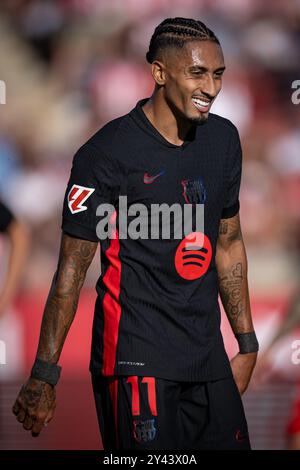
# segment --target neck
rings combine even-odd
[[[185,120],[175,115],[171,108],[169,107],[162,94],[162,89],[154,91],[151,97],[142,108],[145,114],[151,123],[167,141],[175,145],[182,145],[185,140],[186,136],[193,125],[186,120]]]

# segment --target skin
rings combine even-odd
[[[196,108],[191,99],[194,95],[210,101],[210,106],[216,98],[221,89],[222,83],[222,77],[225,67],[222,50],[220,46],[210,41],[193,41],[188,43],[181,49],[169,48],[161,54],[159,58],[152,63],[152,75],[155,81],[155,88],[154,92],[143,108],[146,115],[150,121],[168,141],[176,145],[181,145],[191,127],[201,123],[208,118],[209,111],[202,112]]]
[[[21,277],[28,253],[30,236],[27,227],[17,220],[15,218],[10,224],[6,232],[10,245],[8,265],[2,288],[0,294],[0,317],[4,314],[11,303],[17,291],[19,283]]]
[[[54,276],[44,311],[43,316],[37,353],[38,358],[51,363],[57,363],[59,359],[66,337],[75,316],[80,293],[86,274],[87,270],[91,263],[97,248],[97,243],[75,238],[63,233],[62,238],[57,270]],[[56,404],[56,398],[55,387],[39,380],[29,378],[21,390],[13,407],[13,412],[19,422],[23,424],[24,429],[31,431],[33,437],[38,436],[45,425],[49,423],[53,416]]]
[[[227,316],[234,334],[241,333],[247,333],[253,331],[253,327],[249,296],[248,282],[247,277],[247,258],[241,230],[239,214],[229,219],[221,219],[219,229],[219,234],[216,251],[216,266],[218,275],[220,296]],[[257,360],[257,353],[241,354],[238,353],[231,361],[231,366],[234,378],[238,387],[240,394],[244,393],[248,386]]]
[[[186,43],[182,49],[169,48],[161,53],[152,64],[152,75],[155,81],[155,89],[153,94],[142,109],[155,128],[170,142],[176,145],[181,145],[191,127],[200,124],[208,119],[209,111],[202,112],[195,107],[191,100],[192,96],[198,96],[211,101],[210,107],[221,90],[222,84],[222,76],[225,69],[224,59],[221,47],[212,41],[192,41]],[[252,332],[253,328],[249,298],[247,275],[247,259],[241,231],[239,215],[235,217],[221,220],[220,224],[216,255],[216,266],[218,274],[220,296],[232,329],[235,334]],[[247,389],[257,358],[256,352],[249,354],[238,354],[231,360],[231,366],[234,378],[241,394]]]
[[[222,74],[225,67],[221,47],[209,41],[194,41],[185,45],[183,49],[168,48],[152,65],[152,74],[155,81],[155,91],[144,107],[144,111],[150,121],[165,138],[176,145],[181,145],[191,127],[208,119],[208,112],[200,112],[190,100],[195,95],[213,101],[221,90]],[[57,271],[54,277],[43,315],[37,357],[48,362],[57,363],[66,337],[75,315],[81,288],[97,247],[97,243],[74,238],[63,233]],[[247,266],[245,250],[240,234],[239,219],[233,218],[221,221],[217,257],[217,263],[220,280],[220,291],[226,313],[235,332],[247,332],[253,329],[251,318],[246,274]],[[55,388],[44,382],[30,378],[22,388],[13,407],[13,412],[19,422],[23,423],[24,429],[30,430],[33,436],[38,436],[45,425],[49,423],[53,416],[55,408]],[[257,355],[236,355],[231,364],[234,376],[241,393],[247,388]],[[237,284],[232,288],[230,275]],[[236,276],[236,271],[242,274],[242,280]],[[236,305],[236,289],[238,293],[238,305]]]

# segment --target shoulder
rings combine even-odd
[[[75,163],[80,162],[84,165],[91,165],[92,167],[115,166],[119,167],[117,160],[120,160],[116,156],[117,152],[114,151],[117,145],[119,147],[120,135],[127,124],[128,118],[128,114],[108,122],[93,135],[79,148],[74,157]]]
[[[99,151],[107,155],[112,155],[115,147],[118,143],[122,134],[127,127],[129,117],[128,113],[111,121],[106,124],[93,135],[85,144],[89,146],[92,146]]]
[[[239,140],[239,133],[237,127],[228,119],[216,114],[210,112],[209,117],[207,123],[208,123],[208,127],[211,132],[216,133],[221,137],[222,136],[226,137],[230,139]]]

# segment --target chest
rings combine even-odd
[[[128,161],[126,184],[124,190],[129,204],[141,203],[147,206],[165,203],[171,205],[175,203],[182,205],[192,203],[204,204],[207,210],[212,210],[222,203],[224,198],[225,184],[224,177],[225,173],[224,162],[224,156],[212,151],[209,145],[196,146],[190,145],[186,149],[176,148],[168,148],[159,152],[154,149],[146,148],[132,156]]]

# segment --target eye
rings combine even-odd
[[[220,73],[216,73],[215,76],[216,79],[221,79],[223,75],[223,72],[218,72]]]
[[[198,76],[205,74],[204,73],[204,71],[200,70],[195,70],[197,71],[193,71],[192,74]]]

